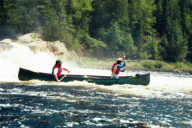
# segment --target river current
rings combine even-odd
[[[48,82],[35,80],[27,81],[19,81],[17,75],[18,75],[19,67],[23,67],[44,72],[52,72],[50,70],[56,59],[55,57],[47,53],[42,52],[34,53],[26,46],[8,41],[5,40],[0,42],[0,122],[0,128],[176,128],[192,128],[192,75],[188,74],[162,72],[140,71],[129,71],[120,75],[133,75],[137,73],[146,73],[150,72],[151,76],[150,84],[148,86],[136,85],[113,85],[111,86],[97,85],[93,83],[75,81],[67,83],[59,82]],[[70,67],[67,60],[63,65],[71,70],[71,74],[79,74],[110,75],[110,71],[105,69],[84,69],[74,66]]]
[[[182,89],[172,85],[173,89],[166,88],[166,86],[162,88],[158,88],[152,85],[145,86],[125,85],[119,85],[107,86],[97,85],[85,82],[73,82],[67,83],[47,82],[32,80],[34,81],[18,82],[6,82],[0,84],[0,127],[16,128],[20,127],[27,128],[70,128],[126,128],[130,127],[139,128],[164,127],[171,127],[188,128],[192,127],[192,95],[190,91],[185,91],[188,89],[184,87]],[[180,76],[180,80],[181,78],[192,79],[191,77]],[[155,76],[158,73],[152,73],[152,82]],[[160,76],[164,76],[169,75],[165,73]],[[175,81],[179,76],[174,76]]]

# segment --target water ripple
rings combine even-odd
[[[77,127],[84,128],[90,127],[88,128],[113,128],[111,127],[120,128],[134,127],[137,128],[148,128],[156,126],[169,127],[192,127],[191,123],[192,115],[192,99],[188,97],[182,96],[184,97],[160,98],[151,98],[136,96],[125,94],[120,94],[105,90],[98,90],[94,87],[92,88],[84,86],[54,86],[40,85],[36,86],[13,84],[8,84],[6,85],[0,85],[0,121],[1,119],[0,126],[3,127],[9,127],[13,128],[22,127],[31,127],[44,128],[46,127],[51,128],[55,127],[60,128],[73,128]],[[171,95],[169,94],[163,94],[166,95]]]

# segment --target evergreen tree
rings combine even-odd
[[[85,49],[95,55],[97,51],[100,55],[107,52],[106,56],[116,56],[121,54],[125,54],[132,58],[155,59],[159,59],[161,58],[167,61],[173,61],[171,62],[188,60],[192,61],[192,0],[116,0],[34,0],[1,0],[0,5],[0,35],[7,35],[14,32],[19,33],[26,33],[35,31],[40,32],[45,40],[59,40],[64,42],[68,48],[79,49]]]
[[[191,30],[192,26],[192,0],[183,0],[185,1],[180,0],[180,3],[179,3],[181,7],[181,16],[182,20],[181,24],[182,26],[182,30],[184,34],[184,38],[188,41],[188,52],[187,59],[192,62],[192,28]]]
[[[158,33],[161,38],[166,32],[165,30],[166,22],[166,14],[167,0],[155,0],[156,8],[156,12],[155,10],[154,14],[156,18],[156,22],[154,26],[154,27]]]
[[[167,33],[166,34],[167,39],[168,43],[164,44],[164,46],[166,54],[164,55],[167,55],[163,57],[165,60],[174,62],[178,61],[182,61],[186,59],[185,58],[187,53],[187,44],[186,39],[184,39],[183,35],[184,35],[181,28],[181,20],[180,18],[181,14],[180,10],[179,1],[171,0],[170,0],[167,5],[166,12],[166,26],[165,28]]]
[[[146,41],[146,38],[152,38],[152,36],[155,36],[153,26],[155,22],[155,18],[153,17],[153,13],[155,10],[154,0],[149,0],[151,1],[145,0],[129,0],[129,9],[130,25],[130,29],[135,43],[138,48],[138,57],[144,58],[148,58],[151,56],[149,52],[147,47],[151,47],[151,43],[148,41]]]
[[[0,25],[6,24],[6,13],[5,6],[5,2],[6,1],[2,0],[0,2]]]
[[[40,2],[38,1],[34,2],[33,0],[27,0],[29,1],[23,0],[17,0],[13,1],[5,1],[5,7],[7,11],[7,22],[8,24],[16,27],[18,32],[25,33],[32,31],[39,25],[37,21],[39,13],[35,7],[36,3]]]

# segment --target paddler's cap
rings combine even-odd
[[[56,60],[56,64],[60,64],[59,63],[61,64],[63,62],[60,60]]]

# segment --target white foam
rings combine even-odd
[[[7,40],[0,41],[1,46],[3,50],[0,51],[0,81],[18,81],[18,75],[19,67],[30,69],[35,71],[51,73],[52,67],[55,63],[56,57],[49,53],[44,52],[40,51],[33,52],[28,46],[23,44],[19,44],[9,39],[5,39]],[[137,95],[147,97],[163,97],[168,98],[168,97],[172,98],[178,95],[182,97],[187,96],[182,94],[186,93],[191,94],[192,90],[192,86],[191,85],[192,81],[192,77],[183,75],[181,76],[168,73],[151,72],[151,80],[149,86],[124,85],[120,85],[104,86],[86,82],[86,81],[81,82],[77,81],[64,83],[62,82],[58,83],[49,83],[54,85],[69,85],[92,86],[104,89],[112,90],[120,93],[124,93]],[[63,63],[63,67],[68,68],[71,72],[70,74],[96,75],[103,75],[110,76],[112,71],[108,70],[94,69],[90,69],[75,67],[66,61]],[[131,75],[135,74],[139,72],[134,72],[128,71],[130,72],[121,73],[121,75]],[[47,82],[38,81],[34,83],[37,85],[46,84],[50,84]],[[30,35],[27,35],[25,38],[21,38],[26,41]],[[141,73],[147,73],[145,72],[140,72]]]
[[[152,73],[151,77],[151,81],[149,86],[148,87],[155,90],[155,89],[160,90],[166,90],[175,91],[179,91],[184,90],[182,91],[188,90],[192,90],[192,85],[191,87],[192,79],[192,78],[188,77],[183,77],[173,76],[169,75],[171,76],[167,76],[159,74],[157,77],[157,75],[153,75]]]
[[[0,81],[10,81],[8,82],[14,81],[18,81],[18,75],[19,67],[21,67],[37,71],[46,72],[51,72],[52,66],[55,62],[55,57],[48,53],[43,52],[39,51],[40,52],[35,53],[28,47],[20,44],[14,43],[16,42],[11,42],[11,40],[9,40],[6,43],[7,40],[3,40],[3,43],[8,45],[6,47],[11,46],[11,48],[0,51]],[[1,44],[2,42],[2,41],[0,42]]]

